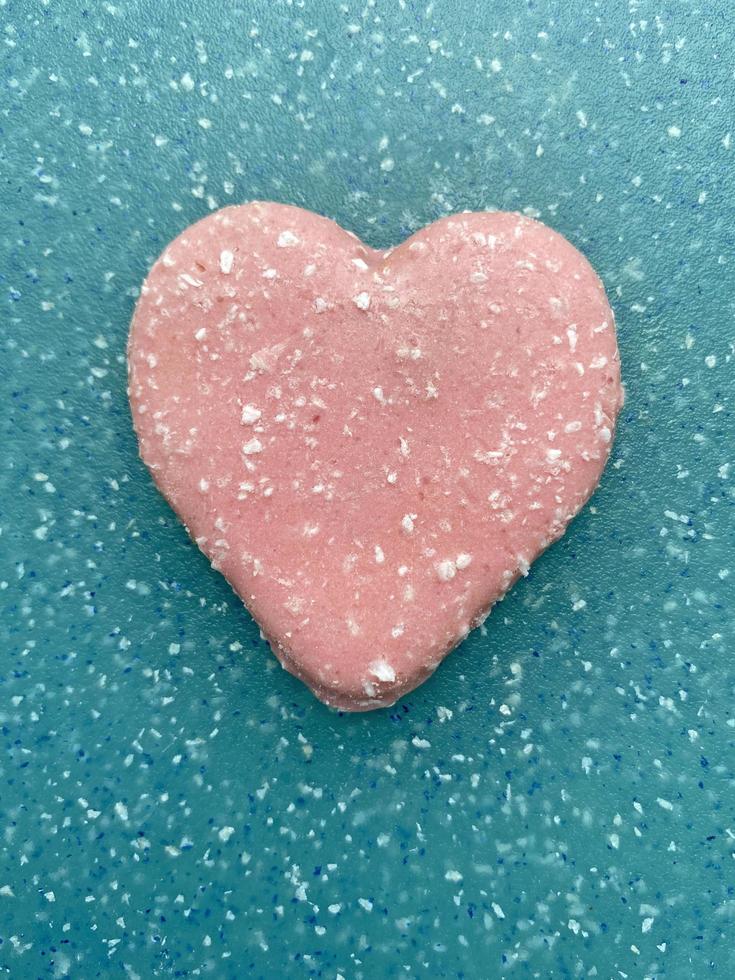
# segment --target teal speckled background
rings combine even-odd
[[[0,0],[0,302],[2,426],[0,470],[0,970],[11,977],[375,978],[731,978],[735,973],[735,718],[733,652],[733,434],[735,39],[729,3],[367,0],[148,2],[144,0]],[[387,246],[446,212],[493,207],[523,210],[549,223],[585,252],[604,279],[616,312],[628,396],[612,461],[592,505],[430,682],[391,710],[353,718],[331,713],[275,664],[244,609],[187,538],[139,462],[126,401],[124,345],[135,296],[149,265],[170,238],[215,207],[256,197],[290,202],[327,214],[375,246]]]

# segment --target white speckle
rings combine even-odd
[[[368,668],[371,674],[377,678],[380,682],[390,683],[394,682],[396,678],[395,670],[389,662],[384,659],[380,659],[370,663]]]
[[[195,339],[200,342],[206,338],[207,332],[206,327],[200,327],[194,334]]]
[[[226,843],[232,837],[235,832],[235,828],[231,826],[226,826],[219,829],[218,835],[219,839],[224,843]]]
[[[530,564],[526,556],[519,554],[515,557],[518,563],[518,568],[521,573],[525,578],[529,574]]]
[[[403,346],[397,350],[397,357],[401,360],[410,359],[416,361],[421,359],[422,355],[422,349],[415,347],[411,348]]]
[[[405,626],[402,624],[398,624],[392,628],[391,632],[391,636],[396,639],[403,635],[405,631]]]
[[[459,570],[463,570],[467,568],[471,564],[472,560],[472,555],[468,553],[460,553],[457,557],[455,561],[456,568]]]
[[[179,279],[183,281],[187,285],[197,288],[203,285],[202,281],[193,277],[187,273],[183,273],[179,275]]]
[[[505,919],[505,914],[501,906],[496,902],[492,902],[492,907],[495,914],[499,919]]]
[[[254,371],[269,372],[274,369],[280,356],[286,344],[278,344],[269,348],[265,347],[253,353],[249,359],[250,366]]]
[[[711,369],[716,366],[717,360],[715,355],[709,355],[705,357],[705,363],[707,367]]]
[[[588,119],[586,113],[581,109],[576,111],[576,115],[580,128],[587,128],[588,123]]]
[[[721,142],[723,147],[727,150],[731,149],[732,143],[732,136],[729,131],[723,138]]]
[[[445,880],[452,882],[459,882],[463,880],[463,875],[458,871],[453,869],[449,869],[445,874]]]
[[[642,920],[641,929],[642,933],[648,933],[651,929],[653,925],[654,921],[654,917],[647,917]]]
[[[366,262],[361,258],[357,257],[352,259],[351,261],[354,266],[361,271],[368,271],[369,268]]]
[[[200,127],[206,130],[211,129],[212,123],[210,119],[206,117],[198,118],[198,123]]]
[[[233,268],[234,254],[228,250],[221,250],[219,263],[222,273],[229,274]]]
[[[502,69],[502,64],[499,59],[493,58],[490,63],[490,66],[493,73],[499,73]]]
[[[620,841],[618,833],[613,833],[609,835],[609,841],[612,848],[618,850]]]
[[[380,165],[380,169],[385,172],[390,172],[394,169],[395,163],[392,157],[386,157],[381,161]]]
[[[267,279],[272,280],[276,278],[278,274],[276,268],[267,268],[262,272],[262,277]]]
[[[251,404],[247,404],[242,407],[241,423],[245,425],[254,425],[261,417],[262,413],[257,407]]]
[[[579,431],[582,427],[582,422],[574,420],[570,422],[565,425],[564,429],[565,433],[571,433]]]
[[[412,737],[412,745],[417,748],[423,749],[427,749],[431,747],[431,744],[429,740],[417,736]]]
[[[243,446],[242,451],[244,455],[250,455],[260,453],[263,448],[262,444],[258,438],[256,436]]]
[[[15,897],[12,888],[7,884],[0,887],[0,896],[5,897]]]
[[[397,473],[393,471],[388,473],[386,478],[388,483],[392,485],[397,482]]]
[[[436,710],[439,722],[443,723],[452,719],[453,715],[453,711],[445,706],[437,706]]]
[[[81,123],[78,128],[80,133],[85,136],[89,136],[93,134],[93,129],[90,125],[85,123]]]
[[[441,581],[448,581],[454,578],[456,574],[456,567],[455,562],[450,559],[446,559],[436,564],[436,569],[438,577]]]
[[[400,448],[400,452],[402,456],[407,457],[410,455],[410,448],[408,442],[403,436],[399,437]]]
[[[373,908],[373,904],[370,900],[363,898],[359,898],[358,903],[366,912],[370,912]]]
[[[369,308],[371,300],[370,295],[364,291],[353,297],[353,301],[358,308],[362,310],[366,310]]]
[[[402,519],[401,526],[404,531],[409,534],[413,532],[414,528],[414,520],[417,515],[413,514],[406,514]]]
[[[204,493],[208,491],[210,486],[209,481],[202,477],[199,482],[199,487],[200,491]]]
[[[277,246],[282,248],[287,247],[292,247],[299,244],[300,240],[291,230],[286,230],[281,232],[277,240]]]
[[[612,436],[611,430],[607,427],[603,427],[599,430],[598,435],[601,441],[608,444],[611,440]]]
[[[375,545],[374,552],[375,561],[377,564],[381,564],[385,562],[385,557],[384,553],[382,549],[379,545]]]
[[[680,127],[676,125],[670,125],[667,129],[667,133],[670,138],[678,138],[682,135],[682,131]]]
[[[561,455],[561,450],[553,448],[549,448],[546,452],[547,461],[552,462],[558,460]]]
[[[660,807],[666,810],[671,811],[673,810],[673,804],[669,800],[659,797],[658,797],[656,801]]]
[[[117,801],[114,806],[114,810],[119,819],[123,821],[128,821],[128,810],[126,805],[123,802]]]
[[[378,386],[372,389],[373,397],[381,404],[386,404],[386,401],[382,387]]]
[[[314,307],[317,314],[325,312],[328,308],[328,304],[326,300],[321,297],[316,297],[314,301]]]
[[[187,72],[181,77],[180,82],[181,88],[187,91],[193,90],[195,84],[190,74]]]
[[[574,325],[570,325],[567,329],[566,333],[568,338],[570,350],[573,352],[576,350],[577,340],[578,339],[576,330]]]

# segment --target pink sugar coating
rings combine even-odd
[[[190,534],[245,602],[284,667],[302,679],[323,702],[355,712],[388,705],[425,680],[547,546],[558,538],[595,489],[608,456],[622,397],[614,318],[601,283],[586,259],[560,235],[534,220],[512,213],[466,213],[439,220],[388,252],[369,249],[333,222],[307,211],[271,202],[226,208],[192,225],[170,244],[151,270],[136,308],[129,341],[130,400],[142,458]]]

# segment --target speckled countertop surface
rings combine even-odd
[[[11,977],[413,978],[456,977],[730,978],[735,972],[735,826],[733,668],[733,261],[735,126],[732,28],[726,3],[377,2],[171,3],[0,0],[1,355],[0,566],[0,971]],[[585,252],[602,276],[616,311],[628,399],[604,486],[565,537],[424,687],[390,710],[359,717],[337,716],[277,667],[246,612],[189,541],[138,460],[125,396],[125,341],[136,290],[166,241],[213,208],[257,197],[288,201],[329,215],[379,247],[452,210],[503,207],[539,216]]]

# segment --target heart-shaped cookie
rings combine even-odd
[[[356,712],[390,704],[423,681],[564,528],[593,492],[608,456],[622,394],[613,315],[599,279],[583,256],[559,235],[534,220],[511,213],[467,213],[440,220],[389,251],[373,251],[330,220],[294,207],[255,202],[217,212],[184,231],[154,264],[137,303],[129,343],[130,399],[142,457],[159,487],[215,568],[223,573],[256,619],[282,664],[330,705]]]

